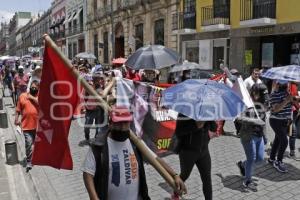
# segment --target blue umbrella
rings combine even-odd
[[[261,75],[264,78],[272,79],[274,80],[278,80],[291,81],[300,82],[300,66],[296,65],[289,65],[287,66],[279,67],[275,67],[268,70]]]
[[[246,107],[242,100],[232,89],[225,85],[211,80],[203,79],[199,80],[195,79],[190,79],[167,89],[163,92],[161,101],[162,105],[195,120],[205,121],[224,120],[231,120],[235,118],[242,112],[246,109]]]

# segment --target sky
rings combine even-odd
[[[29,11],[35,13],[35,14],[41,12],[45,11],[50,7],[52,0],[0,0],[0,20],[1,22],[6,21],[8,22],[15,12],[20,11]]]

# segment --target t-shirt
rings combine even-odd
[[[250,90],[255,83],[257,83],[255,84],[260,84],[263,82],[259,79],[255,82],[254,81],[251,75],[249,78],[248,76],[248,78],[244,80],[244,83],[248,91],[250,91]]]
[[[292,103],[288,103],[283,109],[278,112],[271,112],[271,114],[270,118],[285,119],[291,119],[292,115]],[[282,103],[287,97],[289,95],[288,92],[285,91],[281,92],[276,91],[272,93],[271,92],[270,101],[271,106]]]
[[[22,92],[26,92],[28,81],[29,83],[29,77],[26,75],[25,74],[21,77],[17,74],[14,78],[14,84],[17,90],[22,93]]]
[[[38,105],[27,98],[27,93],[22,93],[18,99],[16,110],[17,112],[21,113],[22,117],[21,121],[23,130],[33,130],[37,128],[38,112]]]
[[[140,200],[138,195],[139,191],[139,168],[137,160],[130,141],[129,139],[123,142],[119,142],[112,139],[108,137],[107,139],[108,145],[109,159],[108,192],[108,200]],[[90,148],[81,169],[85,172],[90,174],[94,176],[96,169],[96,162],[91,148]]]

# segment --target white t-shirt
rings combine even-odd
[[[249,78],[248,76],[248,78],[244,80],[244,83],[248,91],[250,91],[250,90],[255,83],[260,84],[263,82],[259,79],[255,82],[254,81],[251,75]]]
[[[119,142],[115,141],[108,137],[107,142],[108,142],[109,162],[109,172],[108,181],[109,179],[108,188],[108,200],[138,200],[139,186],[139,170],[138,163],[136,158],[131,144],[128,138],[125,142]],[[88,153],[84,162],[81,169],[85,172],[90,174],[94,176],[96,168],[96,164],[94,156],[91,147]]]

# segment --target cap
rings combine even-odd
[[[234,75],[239,73],[240,72],[236,69],[232,69],[231,68],[230,73]]]
[[[133,121],[133,117],[128,108],[124,107],[116,106],[114,107],[112,107],[112,109],[110,113],[110,115],[112,122],[129,122]]]
[[[19,66],[18,67],[18,71],[19,69],[23,69],[25,68],[21,65]]]
[[[288,83],[288,81],[284,80],[277,80],[276,82],[279,84],[283,85]]]

